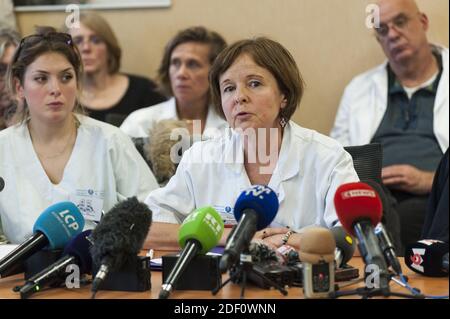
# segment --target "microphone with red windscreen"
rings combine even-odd
[[[381,221],[382,213],[382,204],[378,195],[374,189],[365,183],[358,182],[356,183],[350,183],[341,185],[337,190],[334,199],[336,212],[340,222],[347,231],[358,239],[358,247],[366,266],[371,266],[370,271],[379,272],[379,288],[385,293],[389,293],[389,287],[388,283],[389,279],[388,272],[388,268],[373,228]]]

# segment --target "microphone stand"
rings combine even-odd
[[[216,295],[223,287],[231,281],[237,282],[242,279],[240,283],[241,289],[240,299],[243,299],[247,282],[247,279],[250,273],[259,277],[266,283],[280,291],[281,294],[285,296],[288,294],[287,290],[285,289],[277,283],[266,276],[259,273],[254,270],[253,267],[252,257],[247,249],[245,252],[240,255],[240,260],[239,265],[236,266],[236,271],[232,273],[230,271],[230,277],[218,287],[212,290],[212,295]]]
[[[330,298],[336,299],[340,297],[349,296],[360,296],[364,299],[366,299],[378,296],[387,297],[398,297],[410,299],[424,299],[425,297],[422,293],[414,294],[409,294],[394,292],[390,291],[389,286],[386,288],[377,288],[373,289],[365,287],[358,288],[353,290],[341,291],[336,291],[330,294]],[[405,288],[407,287],[400,281],[395,278],[395,273],[390,272],[386,274],[380,274],[383,275],[388,276],[388,281],[392,280],[392,281]]]

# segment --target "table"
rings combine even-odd
[[[435,278],[425,277],[413,272],[406,267],[401,257],[400,259],[404,272],[409,278],[409,283],[414,287],[420,289],[425,295],[448,295],[449,291],[449,277]],[[161,285],[162,275],[161,271],[152,271],[151,275],[152,291],[141,292],[99,291],[96,296],[96,299],[157,299]],[[170,298],[175,299],[237,299],[240,295],[240,285],[229,283],[214,296],[208,291],[173,291]],[[47,299],[86,299],[91,297],[90,285],[74,289],[62,288],[53,288],[45,289],[33,295],[32,298]],[[245,291],[245,299],[299,299],[303,298],[303,288],[295,287],[288,288],[288,295],[284,296],[276,289],[265,290],[249,284]],[[11,290],[16,286],[23,284],[23,275],[17,275],[0,279],[0,298],[20,299],[20,294]],[[348,263],[352,266],[358,268],[360,272],[360,276],[363,274],[364,264],[361,257],[355,257]],[[391,290],[396,292],[409,293],[406,289],[391,281]],[[343,289],[347,290],[354,289],[358,287],[363,287],[364,283],[359,283]],[[161,256],[170,252],[159,251],[155,256]],[[222,280],[229,278],[227,273]],[[361,298],[356,295],[349,298]]]

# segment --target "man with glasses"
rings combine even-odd
[[[449,140],[448,63],[448,49],[428,43],[426,35],[429,25],[428,17],[421,12],[414,0],[380,0],[378,3],[380,15],[380,25],[375,30],[375,35],[387,58],[387,62],[354,78],[345,90],[339,107],[334,126],[330,135],[345,145],[360,145],[370,143],[381,143],[383,147],[383,165],[382,176],[383,182],[395,199],[394,206],[400,219],[402,244],[406,244],[418,240],[420,236],[425,214],[427,199],[431,189],[434,173],[442,156],[448,148]]]

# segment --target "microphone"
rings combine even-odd
[[[141,249],[151,224],[152,217],[152,213],[146,204],[139,202],[136,197],[132,197],[116,204],[102,219],[92,233],[92,237],[93,245],[91,249],[92,261],[94,265],[100,266],[98,271],[93,281],[91,289],[94,297],[100,286],[110,272],[118,270],[129,260],[137,256]]]
[[[448,276],[448,266],[449,244],[438,240],[420,240],[418,242],[408,245],[405,251],[404,261],[409,268],[415,272],[425,276],[436,277],[441,277]]]
[[[21,298],[24,299],[41,290],[44,285],[51,285],[61,279],[65,273],[68,265],[74,264],[79,267],[79,274],[90,273],[92,266],[92,259],[90,253],[90,249],[91,243],[88,238],[93,230],[87,230],[72,238],[66,246],[63,253],[63,257],[37,274],[32,277],[21,287],[20,292]]]
[[[170,273],[166,280],[162,286],[159,295],[159,299],[167,299],[179,279],[193,258],[198,254],[205,254],[210,250],[217,245],[223,233],[224,228],[224,224],[222,219],[218,213],[214,208],[207,206],[208,207],[198,208],[185,219],[179,229],[179,244],[182,249],[182,251]]]
[[[241,193],[236,202],[234,208],[234,213],[235,219],[239,222],[233,228],[228,238],[219,266],[222,273],[223,273],[238,261],[242,252],[249,247],[250,242],[257,230],[265,228],[272,222],[276,215],[279,207],[278,199],[276,194],[272,189],[267,186],[259,185],[255,185]]]
[[[359,182],[357,183],[349,183],[339,186],[334,197],[334,202],[338,218],[345,229],[347,231],[358,239],[358,247],[366,266],[377,266],[379,273],[379,282],[383,295],[389,292],[387,265],[383,255],[380,249],[378,240],[375,235],[374,228],[381,220],[382,214],[382,205],[377,193],[369,185]]]
[[[15,270],[22,265],[25,260],[36,252],[48,246],[49,250],[59,249],[63,248],[70,239],[82,231],[85,223],[84,218],[78,208],[71,202],[60,202],[49,207],[40,215],[34,225],[33,230],[34,235],[21,244],[15,249],[0,261],[0,278],[15,274]]]
[[[395,247],[384,225],[380,222],[375,228],[375,233],[378,239],[380,247],[385,257],[387,264],[391,266],[395,273],[398,275],[402,274],[402,270],[397,255],[395,251]],[[376,181],[368,180],[364,182],[366,182],[369,186],[373,188],[378,195],[380,199],[382,204],[382,208],[388,206],[388,200],[383,190],[380,185]]]
[[[334,292],[334,264],[336,244],[333,234],[330,230],[324,228],[314,227],[308,227],[302,235],[301,240],[301,245],[299,255],[303,265],[303,287],[305,298],[327,298],[331,292]]]
[[[337,268],[342,268],[353,256],[356,249],[356,243],[352,237],[345,231],[343,227],[337,226],[330,229],[332,233],[336,243],[335,258]]]
[[[4,189],[5,185],[4,179],[1,177],[0,178],[0,192]]]
[[[397,275],[402,275],[402,269],[391,240],[387,232],[382,223],[379,223],[374,230],[379,242],[380,247],[385,257],[387,262],[392,268]]]

